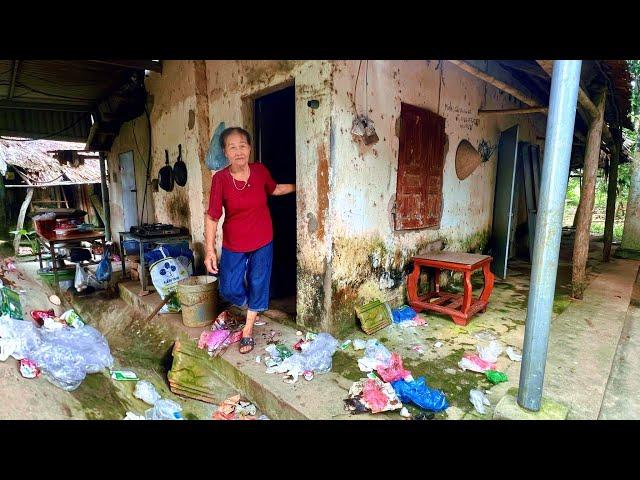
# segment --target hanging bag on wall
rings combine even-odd
[[[225,122],[220,122],[213,135],[210,144],[205,160],[205,163],[208,169],[217,171],[225,167],[229,163],[220,145],[220,137],[225,128]]]

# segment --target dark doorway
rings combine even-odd
[[[270,171],[275,181],[283,184],[296,182],[295,141],[295,88],[291,86],[256,99],[255,104],[255,143],[256,161],[263,163]],[[271,280],[271,298],[275,299],[296,296],[296,262],[297,258],[296,237],[296,193],[277,197],[271,196],[268,200],[274,228],[274,246],[273,268]]]

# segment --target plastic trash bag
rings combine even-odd
[[[211,140],[205,159],[205,164],[209,170],[219,170],[225,167],[229,162],[224,153],[220,144],[220,137],[225,128],[225,122],[220,122],[213,134]]]
[[[502,352],[502,347],[497,340],[493,340],[487,345],[477,345],[477,349],[479,354],[479,357],[486,362],[495,363],[497,359]]]
[[[486,372],[485,370],[485,375],[490,383],[494,384],[494,385],[499,383],[508,381],[508,379],[507,375],[502,372],[501,372],[494,370],[487,370]]]
[[[348,397],[345,401],[345,408],[353,413],[362,413],[369,410],[373,413],[394,410],[402,408],[402,404],[391,384],[383,382],[377,378],[372,379],[362,379],[353,383],[348,392]]]
[[[177,296],[172,294],[177,290],[177,285],[180,281],[189,277],[189,274],[182,264],[174,258],[169,256],[165,247],[160,247],[149,253],[158,251],[162,257],[154,263],[150,265],[150,273],[153,284],[162,299],[164,299],[169,295],[173,295],[172,299],[161,308],[160,313],[177,313],[181,311],[181,306]]]
[[[510,345],[506,349],[506,353],[510,359],[511,360],[516,362],[520,362],[522,359],[522,355],[517,353]]]
[[[74,282],[74,287],[78,292],[82,291],[87,288],[89,280],[89,276],[86,270],[78,263],[76,266],[76,270]]]
[[[148,420],[182,420],[183,418],[181,413],[182,407],[177,403],[168,399],[161,399],[156,401],[153,407],[145,411],[145,418]]]
[[[112,272],[111,257],[111,243],[105,244],[102,259],[99,264],[97,268],[95,273],[96,277],[99,282],[108,281],[111,279]]]
[[[89,325],[85,325],[79,328],[65,328],[58,330],[40,332],[42,341],[38,347],[29,353],[28,357],[36,362],[49,381],[55,385],[67,391],[75,390],[89,373],[97,373],[112,367],[113,361],[107,341],[101,333]]]
[[[484,406],[490,406],[490,402],[483,392],[479,390],[474,389],[470,391],[470,400],[474,407],[477,412],[483,416],[486,412]]]
[[[449,407],[446,397],[442,391],[428,387],[424,377],[420,377],[416,380],[410,381],[400,380],[393,382],[392,385],[400,400],[404,403],[412,403],[424,409],[437,412],[445,410]]]
[[[156,402],[161,399],[160,395],[156,390],[153,384],[145,380],[137,381],[133,395],[137,398],[151,405],[155,405]]]
[[[462,359],[458,362],[458,366],[463,370],[470,370],[479,373],[483,373],[487,370],[495,370],[496,368],[495,364],[482,360],[478,355],[474,354],[465,353]]]
[[[388,383],[403,379],[411,375],[410,372],[404,369],[402,359],[398,353],[394,352],[391,355],[391,359],[389,365],[385,367],[384,366],[380,366],[376,369],[382,380]]]
[[[406,305],[400,307],[392,310],[393,322],[396,323],[400,323],[413,320],[418,314],[410,307]]]
[[[317,374],[327,373],[332,369],[332,357],[336,350],[339,342],[328,333],[320,333],[316,337],[304,351],[300,353],[297,352],[286,358],[278,365],[270,368],[267,372],[287,373],[293,377],[294,381],[306,371],[311,371]],[[278,352],[278,358],[281,358],[282,353],[277,348],[271,349],[272,357],[274,351]]]
[[[0,337],[3,341],[7,342],[11,341],[11,348],[13,351],[9,355],[18,360],[26,357],[32,351],[38,348],[42,341],[38,328],[30,321],[17,320],[12,318],[8,315],[2,315],[0,318]],[[8,348],[8,344],[5,348]]]
[[[383,366],[388,366],[391,360],[391,354],[387,348],[376,340],[377,339],[367,340],[367,345],[365,351],[365,357],[375,360]]]

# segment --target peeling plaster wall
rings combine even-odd
[[[197,109],[196,80],[196,69],[194,61],[164,61],[162,75],[150,73],[146,83],[147,90],[153,97],[153,105],[150,115],[152,127],[152,178],[157,178],[159,170],[165,165],[165,149],[169,151],[169,164],[172,168],[178,156],[178,145],[182,144],[182,157],[187,167],[188,177],[186,185],[182,187],[175,185],[173,191],[167,192],[161,189],[153,194],[157,222],[167,223],[188,228],[192,236],[193,246],[196,253],[196,267],[201,264],[204,238],[204,218],[201,163],[205,160],[200,158],[199,137],[195,113]]]
[[[222,121],[228,126],[241,125],[253,134],[253,99],[295,83],[297,202],[297,252],[290,252],[297,255],[297,305],[298,323],[320,329],[328,329],[330,322],[330,298],[324,294],[331,278],[330,205],[331,158],[330,153],[331,110],[331,63],[327,61],[206,61],[206,75],[208,84],[209,124],[212,133]],[[204,198],[208,200],[211,178],[209,174],[203,181]],[[312,99],[319,100],[319,109],[310,109],[306,103]],[[217,237],[220,246],[221,233]]]
[[[334,95],[332,111],[333,128],[335,132],[335,174],[332,199],[333,246],[332,271],[333,322],[339,329],[355,323],[353,307],[368,299],[379,298],[399,303],[404,301],[404,270],[410,257],[419,252],[439,247],[444,243],[447,249],[469,251],[483,247],[491,232],[497,153],[488,162],[483,163],[465,180],[459,181],[455,172],[455,152],[460,141],[467,138],[476,148],[482,138],[496,146],[501,131],[520,123],[520,139],[537,144],[536,135],[544,135],[545,119],[539,115],[477,117],[478,108],[512,108],[520,106],[517,100],[468,74],[451,63],[434,61],[370,61],[365,74],[366,61],[362,62],[355,99],[359,114],[366,110],[374,122],[380,141],[369,147],[350,133],[354,114],[354,92],[359,61],[336,61],[334,65]],[[445,116],[447,141],[443,183],[443,209],[440,229],[394,231],[391,210],[395,201],[399,142],[396,132],[396,122],[400,114],[401,101],[427,109]],[[368,76],[368,90],[364,85]]]
[[[132,150],[134,159],[135,178],[137,193],[138,219],[142,211],[144,198],[149,141],[149,130],[146,115],[142,116],[123,124],[107,157],[107,169],[109,173],[109,193],[111,216],[111,225],[112,239],[119,241],[118,233],[124,230],[124,218],[122,194],[122,173],[120,167],[119,155]],[[144,216],[143,221],[154,223],[155,214],[151,189],[151,184],[147,189],[147,199],[144,206]],[[152,170],[149,174],[153,177]]]

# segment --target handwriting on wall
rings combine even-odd
[[[444,112],[452,114],[447,117],[452,117],[461,129],[470,131],[471,132],[473,128],[478,126],[479,122],[479,118],[475,115],[470,107],[464,107],[452,104],[450,101],[445,103],[444,108]]]

